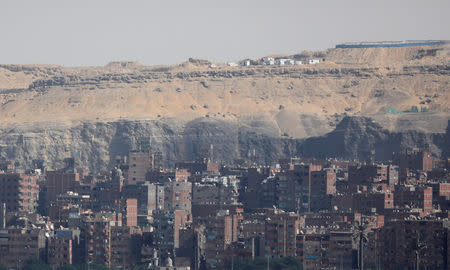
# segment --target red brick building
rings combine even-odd
[[[356,193],[352,195],[352,211],[365,214],[384,213],[384,209],[390,209],[394,208],[394,199],[395,197],[393,193],[389,192],[381,193],[383,192],[364,192],[360,193]]]
[[[349,166],[348,173],[348,184],[350,192],[355,192],[359,189],[358,186],[362,186],[371,187],[372,183],[383,182],[393,184],[397,181],[398,177],[395,172],[396,171],[395,167],[390,168],[390,166],[381,164],[377,164],[373,165],[365,165]]]
[[[404,186],[397,186],[394,192],[395,196],[394,205],[400,207],[419,208],[426,212],[430,212],[433,208],[433,191],[432,187],[406,185]]]
[[[177,169],[175,172],[175,181],[188,181],[188,179],[191,175],[191,173],[186,169]]]
[[[126,225],[129,227],[137,227],[138,223],[137,221],[138,215],[138,200],[136,199],[130,198],[126,200]]]

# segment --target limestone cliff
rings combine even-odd
[[[150,137],[152,149],[162,151],[166,165],[179,161],[206,156],[210,145],[214,145],[215,160],[229,162],[237,158],[249,158],[257,162],[270,163],[282,156],[301,155],[322,157],[365,158],[376,148],[375,159],[388,160],[393,152],[405,147],[428,147],[438,156],[445,150],[446,140],[445,134],[450,112],[450,76],[449,50],[447,45],[411,48],[381,49],[331,49],[324,52],[305,52],[290,57],[302,60],[320,55],[321,63],[316,65],[231,67],[210,65],[208,61],[191,61],[175,66],[146,67],[134,62],[115,62],[103,67],[85,67],[73,68],[45,65],[0,65],[0,156],[16,159],[20,164],[27,165],[34,159],[43,159],[52,167],[57,167],[63,158],[74,155],[92,169],[104,169],[111,165],[116,156],[125,156],[138,137]],[[407,110],[413,106],[422,107],[429,111],[421,113],[389,114],[388,109]]]

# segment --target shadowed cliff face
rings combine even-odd
[[[214,160],[228,163],[238,158],[269,165],[281,157],[295,156],[355,158],[364,160],[372,155],[379,160],[391,159],[392,152],[408,147],[430,148],[436,155],[448,155],[449,138],[447,126],[450,110],[449,74],[450,46],[432,48],[330,49],[325,52],[296,54],[290,57],[306,62],[319,54],[322,63],[315,65],[277,66],[260,65],[247,67],[210,66],[208,62],[193,61],[173,66],[147,67],[134,63],[115,63],[102,67],[87,67],[71,68],[47,65],[0,65],[0,156],[17,160],[24,167],[30,165],[33,159],[44,159],[49,167],[58,168],[64,158],[74,156],[85,166],[91,169],[105,169],[112,166],[117,157],[126,156],[139,137],[150,137],[152,151],[161,151],[166,166],[181,160],[191,160],[208,156],[211,144],[214,149]],[[389,114],[388,109],[407,110],[413,106],[424,107],[430,111],[426,113]],[[430,54],[422,52],[429,49],[435,50]]]
[[[302,156],[322,158],[331,157],[366,160],[376,148],[375,159],[380,161],[392,159],[392,153],[406,147],[428,147],[438,156],[448,144],[448,127],[446,135],[416,132],[390,132],[366,117],[345,117],[334,130],[324,136],[305,139],[296,139],[274,135],[270,123],[257,123],[254,127],[240,123],[233,123],[206,118],[198,119],[181,126],[177,121],[120,121],[103,123],[97,122],[87,122],[71,127],[49,125],[38,128],[27,126],[17,126],[7,130],[2,130],[0,134],[0,155],[15,159],[22,165],[29,166],[33,159],[44,159],[48,165],[58,168],[65,157],[76,156],[82,165],[92,169],[105,169],[114,165],[114,160],[120,156],[126,156],[139,137],[150,137],[152,151],[162,151],[165,165],[173,165],[176,161],[189,160],[208,156],[211,144],[214,148],[214,159],[219,162],[231,162],[238,158],[246,159],[263,164],[271,164],[282,157],[293,156]]]
[[[434,134],[415,131],[393,132],[384,129],[370,118],[364,117],[345,117],[338,125],[335,130],[321,137],[316,137],[307,139],[301,144],[298,152],[302,155],[307,156],[313,156],[319,158],[325,158],[332,157],[350,159],[368,160],[371,157],[381,161],[392,160],[392,154],[403,149],[416,147],[426,149],[430,149],[435,155],[440,156],[442,152],[443,148],[442,142],[444,135],[441,133]]]
[[[442,156],[445,158],[450,158],[450,119],[447,126],[445,135],[443,137],[441,149],[443,150],[443,152]]]

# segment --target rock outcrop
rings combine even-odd
[[[322,52],[296,54],[293,58],[303,60],[319,56],[322,62],[318,65],[233,67],[214,65],[204,60],[192,59],[182,65],[147,67],[134,62],[115,62],[103,67],[70,68],[47,65],[0,65],[0,156],[14,159],[25,167],[35,159],[43,159],[51,167],[57,168],[63,159],[70,156],[77,157],[83,165],[95,169],[105,169],[112,166],[116,156],[125,156],[139,137],[150,137],[152,150],[161,151],[166,165],[171,165],[180,160],[190,160],[206,156],[212,144],[216,161],[230,162],[238,158],[269,164],[285,156],[337,157],[349,159],[368,159],[389,160],[393,152],[408,147],[430,148],[436,156],[448,156],[448,123],[450,112],[450,97],[449,84],[450,70],[448,45],[434,48],[374,49],[332,49]],[[422,113],[390,114],[388,109],[407,110],[414,106],[428,110]]]

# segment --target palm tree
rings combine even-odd
[[[416,270],[419,270],[420,268],[420,252],[424,249],[426,248],[426,244],[422,241],[421,242],[420,238],[418,234],[417,237],[412,240],[412,250],[413,250],[415,254],[416,266]]]
[[[354,232],[353,236],[354,240],[358,240],[359,242],[358,255],[358,259],[359,269],[362,270],[364,269],[364,259],[363,254],[364,242],[368,242],[368,238],[366,230],[367,230],[368,226],[368,225],[361,217],[361,221],[354,226],[353,228]]]

